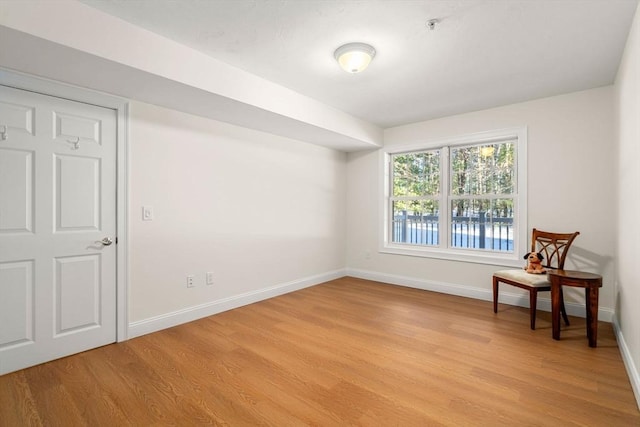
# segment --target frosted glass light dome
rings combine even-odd
[[[363,43],[349,43],[340,47],[335,51],[334,56],[342,68],[349,73],[357,73],[366,69],[376,53],[375,49],[370,45]]]

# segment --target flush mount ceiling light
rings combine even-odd
[[[357,73],[363,71],[369,64],[375,55],[376,53],[375,49],[370,45],[363,43],[349,43],[340,47],[335,51],[334,56],[342,68],[349,73]]]

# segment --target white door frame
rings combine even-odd
[[[116,175],[117,179],[116,190],[116,233],[117,239],[116,254],[116,336],[117,342],[128,340],[128,283],[129,279],[128,258],[128,182],[129,169],[128,158],[128,127],[129,105],[128,100],[103,93],[29,75],[5,69],[0,66],[0,84],[20,89],[117,110],[117,140]]]

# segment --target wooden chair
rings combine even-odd
[[[522,269],[512,269],[495,272],[493,276],[493,311],[497,314],[499,282],[505,283],[529,291],[530,307],[530,329],[535,330],[537,295],[539,291],[550,291],[551,287],[546,274],[531,274]],[[580,233],[553,233],[538,230],[534,228],[532,231],[531,252],[541,252],[544,258],[542,263],[545,268],[554,269],[563,269],[566,257],[569,249],[574,240]],[[566,325],[570,324],[566,313],[561,288],[561,312]]]

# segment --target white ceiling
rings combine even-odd
[[[141,27],[196,49],[217,59],[327,104],[383,128],[606,85],[613,83],[638,0],[372,0],[366,1],[322,0],[81,0],[86,4]],[[359,74],[347,74],[339,68],[333,57],[334,50],[342,44],[355,41],[369,43],[377,49],[377,55],[367,70]],[[441,21],[432,32],[426,27],[427,20],[436,18]]]

